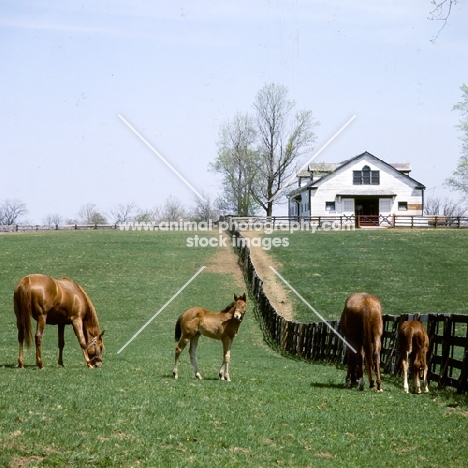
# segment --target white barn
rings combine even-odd
[[[288,213],[290,217],[342,216],[350,220],[361,220],[360,225],[372,224],[377,225],[389,223],[393,214],[419,216],[423,214],[425,186],[409,176],[411,168],[409,163],[388,163],[367,152],[340,163],[315,163],[309,164],[308,168],[298,173],[298,188],[288,193]]]

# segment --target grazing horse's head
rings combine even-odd
[[[234,312],[233,317],[240,322],[242,321],[245,313],[247,309],[246,296],[245,292],[242,296],[238,297],[234,294],[234,305],[235,309]]]
[[[413,367],[413,372],[417,375],[418,375],[420,379],[424,379],[425,368],[426,366],[425,359],[421,352],[418,352],[414,360]]]
[[[87,351],[90,362],[94,367],[102,367],[102,351],[104,347],[102,338],[104,331],[97,336],[91,337],[87,345]]]

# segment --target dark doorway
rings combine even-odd
[[[364,197],[360,198],[355,198],[355,212],[357,224],[358,227],[365,226],[379,226],[379,199],[374,197]]]

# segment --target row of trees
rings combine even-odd
[[[205,196],[206,202],[196,198],[193,205],[188,207],[175,197],[168,197],[163,204],[152,209],[142,209],[134,202],[120,204],[107,211],[102,211],[94,203],[87,203],[80,208],[77,218],[64,218],[60,214],[52,213],[43,218],[43,225],[80,224],[103,224],[123,222],[152,222],[189,220],[193,221],[212,220],[217,220],[220,214],[209,197]],[[0,225],[10,225],[17,224],[22,221],[22,217],[27,213],[26,205],[18,200],[8,200],[0,204]]]

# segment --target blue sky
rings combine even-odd
[[[310,109],[321,124],[317,129],[316,151],[353,115],[357,117],[315,161],[338,162],[367,151],[388,162],[411,162],[413,177],[427,186],[426,196],[459,197],[443,187],[443,180],[453,172],[460,154],[459,132],[455,128],[460,116],[451,109],[461,98],[460,86],[468,81],[468,6],[462,0],[455,6],[447,24],[435,43],[431,42],[441,25],[428,19],[431,8],[429,0],[367,0],[345,1],[257,0],[111,1],[35,1],[5,0],[0,5],[1,102],[0,127],[1,162],[0,171],[0,200],[19,199],[28,206],[27,220],[39,224],[48,214],[57,213],[66,218],[76,218],[81,205],[92,202],[104,213],[120,203],[133,202],[146,210],[163,205],[168,196],[175,196],[189,207],[196,195],[122,122],[119,113],[198,190],[214,199],[220,189],[220,178],[207,169],[216,156],[219,126],[238,112],[251,112],[256,93],[267,83],[285,84],[298,109]],[[285,208],[276,208],[274,214],[282,214]]]

